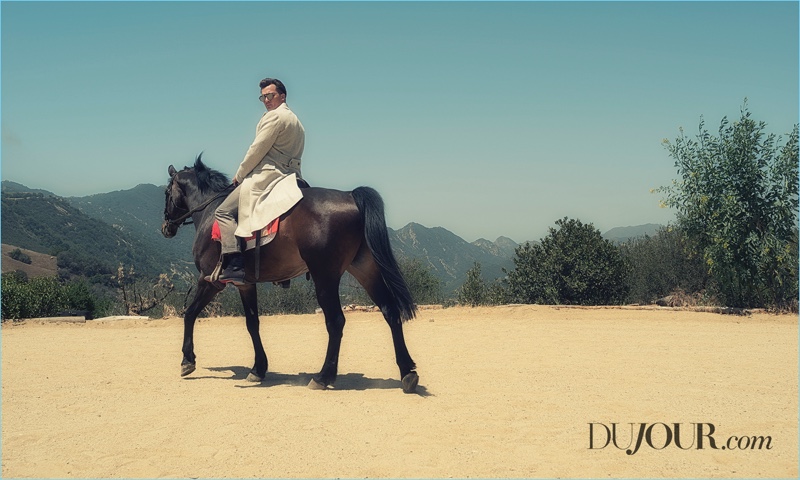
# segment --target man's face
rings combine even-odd
[[[260,98],[268,111],[273,110],[278,107],[285,102],[285,95],[277,93],[276,85],[268,85],[261,90],[261,94],[262,94]]]

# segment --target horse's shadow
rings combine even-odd
[[[334,390],[346,391],[351,390],[361,391],[365,390],[402,389],[402,384],[400,380],[392,379],[379,379],[366,377],[360,373],[348,373],[337,376]],[[270,387],[280,385],[307,387],[313,376],[313,373],[306,373],[288,374],[268,371],[263,381],[245,385],[235,385],[239,388],[247,388]],[[202,379],[245,380],[250,372],[250,368],[239,366],[228,366],[224,367],[210,367],[206,369],[215,372],[231,372],[230,377],[210,376],[198,376],[186,377],[186,379],[197,380]],[[418,385],[415,394],[424,397],[432,396],[423,385]]]

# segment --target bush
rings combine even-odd
[[[475,262],[472,268],[467,272],[465,282],[456,292],[456,297],[459,304],[469,306],[476,306],[488,304],[488,288],[484,280],[481,275],[481,263]]]
[[[440,279],[433,274],[432,269],[425,265],[418,259],[403,259],[398,261],[399,267],[408,286],[414,301],[417,305],[432,304],[441,304],[443,300],[442,288]],[[343,304],[370,305],[374,304],[360,284],[348,272],[342,278],[341,296]]]
[[[31,264],[32,260],[30,256],[24,253],[18,248],[9,253],[8,256],[11,258],[26,264]]]
[[[96,313],[98,301],[87,283],[84,279],[80,279],[67,283],[64,287],[64,297],[66,302],[70,309],[86,311],[92,316]]]
[[[314,313],[319,306],[317,300],[313,281],[306,280],[304,275],[291,280],[289,289],[270,284],[259,284],[258,289],[258,309],[260,314],[301,314]],[[417,304],[433,304],[442,302],[441,283],[433,274],[430,269],[423,266],[419,260],[399,261],[400,268],[412,294],[412,297]],[[200,316],[244,316],[244,311],[238,291],[234,288],[225,288],[204,310]],[[154,309],[153,314],[182,316],[193,298],[196,288],[186,281],[179,282],[179,286],[187,285],[185,292],[170,292],[163,301],[161,306]],[[345,273],[341,280],[340,294],[342,304],[374,305],[367,293],[349,273]]]
[[[539,244],[526,243],[517,248],[514,259],[515,269],[508,273],[505,283],[512,301],[522,303],[598,305],[607,304],[620,304],[626,299],[628,291],[628,269],[617,247],[607,240],[603,239],[600,232],[590,224],[584,224],[579,220],[571,220],[566,218],[556,221],[557,229],[550,228],[550,234]]]
[[[673,144],[664,139],[664,145],[675,162],[679,177],[671,186],[659,189],[666,194],[665,204],[677,210],[678,224],[697,244],[717,288],[720,298],[727,306],[742,307],[784,306],[794,303],[798,296],[798,124],[794,125],[783,146],[780,138],[765,133],[766,124],[752,119],[745,100],[740,119],[732,124],[724,117],[720,123],[718,136],[710,135],[701,119],[697,138],[688,138],[682,131]]]
[[[305,277],[299,277],[292,280],[289,288],[268,284],[263,285],[259,293],[259,312],[269,314],[303,314],[314,313],[318,305],[313,282],[305,280]]]
[[[440,279],[433,274],[431,269],[423,264],[419,259],[398,261],[400,268],[408,286],[414,301],[417,305],[436,304],[440,304],[443,300],[442,288]]]
[[[681,229],[674,227],[666,227],[659,230],[655,236],[647,236],[630,240],[620,245],[620,252],[629,266],[629,281],[630,291],[627,302],[632,303],[651,304],[660,298],[681,292],[698,293],[705,291],[709,285],[709,279],[702,256],[698,254],[695,246]]]
[[[0,288],[2,295],[0,303],[2,307],[2,320],[25,318],[27,311],[27,297],[28,293],[26,288],[27,280],[22,280],[19,275],[11,274],[3,274],[0,283],[2,284]]]
[[[2,320],[32,318],[53,316],[64,310],[83,310],[93,317],[98,313],[98,305],[104,304],[89,288],[85,281],[81,280],[64,284],[59,281],[57,277],[38,277],[27,281],[15,274],[4,274],[2,278]]]

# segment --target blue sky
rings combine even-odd
[[[713,132],[723,116],[737,119],[745,96],[753,116],[779,135],[789,132],[798,119],[798,2],[510,2],[126,2],[2,2],[2,178],[71,197],[129,189],[141,183],[166,184],[168,165],[187,166],[201,150],[208,165],[232,176],[251,141],[264,106],[258,102],[258,80],[271,75],[286,83],[289,103],[307,129],[302,173],[311,184],[346,190],[368,184],[383,193],[390,228],[401,228],[409,222],[445,227],[468,241],[505,235],[518,242],[541,239],[560,217],[577,218],[604,231],[614,227],[673,221],[674,212],[659,207],[660,195],[650,191],[675,179],[676,170],[661,141],[678,137],[680,127],[694,135],[702,115]]]

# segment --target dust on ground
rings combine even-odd
[[[322,365],[327,339],[323,315],[261,316],[261,333],[270,363],[267,378],[259,385],[245,380],[253,361],[253,349],[242,318],[200,319],[194,331],[198,368],[190,377],[180,378],[182,327],[181,319],[93,321],[55,324],[32,321],[2,327],[2,477],[188,477],[192,478],[307,477],[527,477],[798,477],[798,317],[758,313],[747,317],[670,310],[608,309],[565,309],[539,305],[425,310],[405,326],[406,341],[420,373],[418,394],[402,394],[389,330],[379,313],[348,312],[335,389],[317,392],[305,386]],[[651,434],[632,456],[631,423],[636,437],[642,422]],[[735,448],[760,437],[770,442],[762,448]],[[706,435],[713,426],[714,449],[705,435],[698,449],[697,423]],[[681,449],[666,438],[679,422]],[[616,446],[603,429],[617,423]]]

